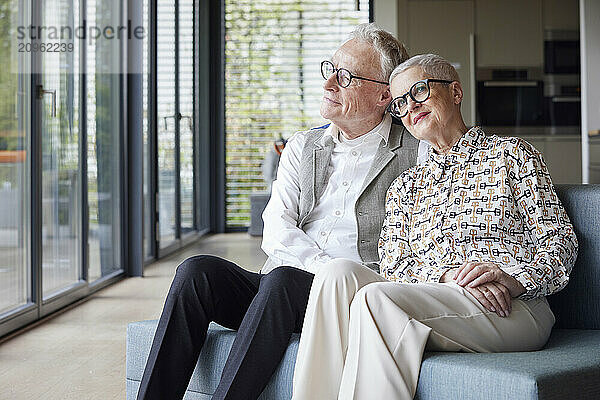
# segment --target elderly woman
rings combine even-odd
[[[342,263],[319,270],[313,282],[301,338],[294,378],[294,399],[412,399],[415,394],[422,356],[424,350],[480,352],[526,351],[540,349],[547,340],[555,320],[545,297],[562,289],[567,283],[577,252],[577,241],[571,224],[557,196],[541,154],[528,143],[518,138],[487,136],[479,127],[467,128],[459,111],[463,93],[457,72],[450,63],[438,56],[429,54],[413,57],[397,67],[390,77],[393,99],[389,107],[390,113],[401,120],[413,136],[431,144],[427,160],[402,174],[390,187],[386,199],[386,216],[379,241],[380,275],[358,264]]]

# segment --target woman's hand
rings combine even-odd
[[[489,262],[468,262],[457,269],[454,278],[457,284],[466,288],[473,288],[481,286],[482,284],[494,282],[503,285],[509,292],[511,297],[517,297],[526,291],[520,282],[510,275],[505,272],[496,264]]]
[[[465,287],[464,289],[473,295],[479,302],[483,306],[488,310],[495,313],[500,317],[508,317],[512,309],[512,303],[511,305],[512,298],[507,288],[502,284],[495,282],[487,282],[475,287]]]
[[[454,281],[470,293],[488,310],[496,313],[501,317],[507,317],[510,313],[512,309],[512,298],[516,297],[525,292],[525,288],[513,277],[506,273],[496,264],[488,262],[467,262],[456,270],[449,270],[441,277],[440,282],[447,282]]]

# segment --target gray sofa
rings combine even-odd
[[[421,400],[446,399],[466,400],[475,399],[489,400],[548,399],[600,399],[600,185],[570,185],[556,187],[574,226],[579,242],[579,254],[568,287],[549,299],[557,321],[548,343],[542,350],[534,352],[483,354],[449,353],[426,353],[422,364],[416,398]],[[213,324],[210,329],[184,399],[204,400],[210,398],[216,387],[236,332]],[[135,399],[156,326],[156,320],[130,323],[127,332],[127,364],[126,368],[127,400]],[[259,399],[265,400],[290,399],[294,364],[299,336],[294,334],[283,360]]]

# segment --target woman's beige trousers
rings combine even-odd
[[[350,260],[338,259],[330,262],[316,274],[311,290],[301,336],[294,375],[293,400],[412,399],[416,390],[422,356],[424,350],[439,351],[493,352],[537,350],[546,343],[554,322],[554,317],[545,298],[526,301],[513,299],[512,311],[509,317],[502,318],[487,310],[470,294],[455,283],[400,284],[387,281],[375,272]]]

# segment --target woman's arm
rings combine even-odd
[[[457,283],[463,286],[474,287],[485,282],[497,281],[508,287],[513,297],[519,296],[524,299],[546,296],[561,290],[568,283],[569,275],[575,262],[578,243],[571,223],[556,193],[547,168],[540,153],[527,142],[518,139],[505,153],[509,185],[514,201],[525,231],[533,243],[533,247],[529,249],[533,254],[532,262],[502,267],[500,271],[498,266],[472,265],[485,263],[473,263],[461,267],[457,274]]]
[[[576,236],[571,223],[554,189],[549,172],[541,154],[529,144],[519,139],[518,151],[513,152],[520,158],[514,159],[509,177],[514,198],[524,223],[525,227],[534,243],[533,253],[535,253],[531,262],[513,267],[505,268],[505,271],[515,278],[522,284],[526,291],[521,297],[525,299],[549,295],[558,291],[565,287],[568,282],[570,273],[576,260],[578,245]]]

